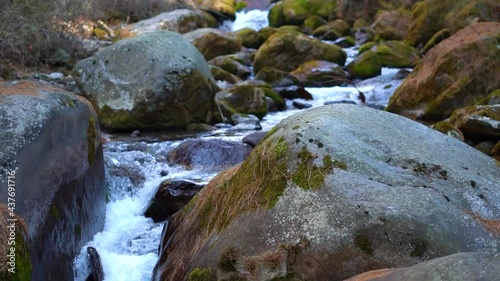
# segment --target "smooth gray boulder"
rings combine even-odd
[[[160,245],[160,257],[153,275],[153,280],[182,280],[198,268],[208,268],[216,272],[218,280],[229,278],[240,278],[264,280],[283,277],[295,277],[299,280],[342,280],[372,269],[408,266],[439,257],[461,252],[494,252],[500,250],[500,238],[497,227],[500,216],[500,170],[495,160],[454,138],[448,137],[412,120],[391,113],[355,105],[338,104],[319,107],[297,113],[278,124],[252,152],[241,165],[220,173],[198,194],[194,202],[171,218]]]
[[[91,57],[78,62],[74,69],[76,81],[84,96],[92,102],[97,111],[102,126],[109,129],[133,131],[139,129],[185,129],[189,123],[208,123],[213,102],[217,87],[206,62],[196,48],[178,34],[168,31],[160,31],[146,33],[121,40],[110,46],[101,50]]]
[[[28,81],[0,83],[0,162],[0,203],[13,207],[11,211],[21,216],[27,224],[29,239],[23,242],[22,236],[16,240],[16,272],[21,280],[43,281],[48,280],[73,280],[73,259],[85,243],[92,239],[93,235],[103,229],[105,216],[106,194],[101,136],[97,116],[90,103],[82,97],[40,83]],[[27,252],[22,251],[25,244]]]
[[[469,253],[460,253],[435,259],[415,265],[411,267],[392,269],[384,269],[375,271],[371,271],[351,278],[345,281],[397,281],[406,280],[419,281],[440,280],[461,281],[482,280],[487,281],[498,280],[500,276],[500,253],[495,253],[467,252]]]
[[[131,25],[130,28],[130,32],[137,35],[147,32],[166,30],[173,31],[177,33],[186,33],[197,29],[198,28],[206,27],[210,26],[208,15],[198,10],[179,9],[172,11],[162,13],[154,17],[140,21]]]

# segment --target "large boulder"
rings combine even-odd
[[[408,266],[439,257],[459,252],[498,252],[500,244],[497,226],[500,216],[500,170],[493,159],[457,140],[443,135],[423,125],[403,117],[378,110],[354,105],[328,105],[297,113],[278,124],[254,150],[242,164],[219,174],[203,189],[189,205],[171,218],[165,231],[160,247],[160,258],[155,268],[152,280],[185,280],[189,273],[203,269],[214,272],[218,280],[233,278],[239,280],[268,280],[288,277],[293,280],[342,280],[363,272],[375,269]]]
[[[470,106],[458,109],[453,112],[448,121],[453,126],[457,128],[464,135],[465,139],[475,141],[473,142],[488,141],[493,141],[495,142],[500,141],[500,104],[494,105],[486,105]]]
[[[299,80],[301,85],[307,87],[328,87],[342,85],[350,81],[346,79],[346,74],[342,68],[337,64],[325,61],[317,60],[309,61],[302,64],[296,69],[289,73],[295,76]]]
[[[256,54],[254,61],[254,70],[256,73],[262,68],[267,66],[286,71],[292,71],[304,62],[312,60],[323,60],[336,63],[343,66],[347,57],[345,52],[340,47],[326,43],[303,34],[294,32],[280,31],[269,38],[259,49]]]
[[[0,136],[0,182],[0,203],[12,207],[11,211],[23,217],[28,229],[29,241],[16,240],[16,273],[4,280],[73,280],[73,259],[85,243],[92,239],[93,235],[103,229],[104,222],[106,199],[102,145],[98,119],[90,103],[82,97],[39,83],[28,81],[0,83],[0,125],[2,129]],[[21,252],[21,248],[26,248],[30,254],[27,260],[25,252]],[[29,276],[30,269],[33,273]]]
[[[225,91],[217,93],[215,99],[219,109],[224,116],[227,117],[237,113],[246,114],[251,114],[257,116],[258,118],[262,118],[267,114],[268,110],[266,100],[266,93],[272,92],[270,86],[258,85],[242,82],[235,85]]]
[[[469,252],[455,254],[421,263],[411,267],[392,269],[384,269],[368,272],[351,278],[345,281],[392,281],[407,280],[418,281],[441,280],[455,280],[459,281],[474,280],[496,280],[500,274],[500,254],[494,253]]]
[[[213,100],[217,87],[206,62],[200,53],[190,43],[174,32],[166,31],[159,31],[146,33],[121,40],[109,47],[102,49],[93,56],[79,62],[75,67],[75,79],[83,95],[91,101],[96,109],[102,126],[109,129],[126,130],[132,131],[138,129],[185,129],[188,124],[208,122],[207,118],[212,108]]]
[[[214,26],[215,22],[210,20],[210,16],[198,10],[179,9],[169,12],[165,12],[151,18],[140,21],[131,25],[129,29],[129,32],[136,35],[147,32],[166,30],[172,31],[178,33],[185,33],[204,27]]]
[[[336,17],[343,19],[352,24],[357,20],[362,19],[366,20],[371,21],[378,12],[387,11],[410,9],[414,3],[421,1],[422,0],[352,0],[338,0],[336,12]]]
[[[433,47],[398,88],[390,99],[387,110],[413,118],[421,118],[429,120],[441,120],[449,116],[455,109],[474,104],[479,100],[485,97],[494,90],[500,88],[500,80],[498,76],[500,61],[500,49],[498,48],[500,32],[500,23],[496,22],[478,23],[467,27]]]
[[[236,33],[213,28],[201,28],[183,35],[185,39],[186,39],[196,47],[207,61],[212,59],[218,56],[232,54],[240,51],[242,44],[242,40],[240,36]]]
[[[405,41],[407,43],[414,46],[423,45],[438,31],[445,28],[452,29],[452,34],[470,24],[478,22],[489,21],[500,21],[500,3],[493,1],[488,1],[466,0],[459,1],[453,0],[426,0],[418,3],[414,6],[412,14],[412,22],[409,28]]]
[[[372,26],[373,30],[377,34],[382,38],[386,40],[401,40],[405,39],[408,30],[411,22],[411,15],[409,11],[403,10],[396,10],[394,11],[386,11],[381,13],[377,15],[375,21]]]
[[[328,19],[330,15],[335,11],[337,4],[337,0],[313,0],[305,1],[287,0],[283,0],[283,13],[287,24],[299,25],[303,23],[305,19],[311,16],[319,16],[325,19]]]
[[[168,160],[170,164],[182,165],[188,169],[217,170],[225,169],[242,162],[248,155],[252,149],[251,147],[240,142],[234,142],[214,139],[212,140],[190,140],[186,141],[168,153]]]

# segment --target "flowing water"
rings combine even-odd
[[[104,145],[104,153],[109,202],[106,209],[106,218],[104,230],[96,235],[81,249],[81,253],[75,258],[75,281],[82,281],[86,279],[90,271],[87,256],[86,248],[93,245],[98,251],[102,261],[106,281],[119,281],[128,280],[135,281],[150,280],[154,266],[158,258],[157,251],[160,241],[163,225],[143,216],[146,206],[161,182],[166,179],[183,179],[205,184],[217,174],[198,171],[187,171],[177,166],[169,165],[166,160],[167,153],[188,138],[213,138],[236,141],[240,141],[245,135],[254,131],[232,132],[224,128],[213,132],[186,136],[160,134],[141,138],[124,137],[112,140]],[[385,106],[390,96],[402,81],[392,79],[399,70],[393,69],[383,69],[382,75],[360,82],[356,87],[365,94],[368,103]],[[320,106],[329,101],[343,101],[348,100],[357,101],[358,90],[352,87],[330,87],[326,88],[306,88],[315,99],[310,101],[300,100],[302,103],[309,104],[313,107]],[[225,28],[236,30],[245,27],[251,27],[257,30],[267,25],[267,11],[254,10],[246,13],[238,13],[235,23],[225,23]],[[285,118],[299,111],[293,108],[291,101],[287,101],[289,110],[268,114],[262,121],[263,130],[269,130]],[[137,176],[138,180],[134,182],[125,177],[112,176],[109,171],[118,169]],[[351,61],[357,53],[356,48],[345,49]]]

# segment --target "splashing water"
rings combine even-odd
[[[236,14],[236,19],[234,22],[230,21],[225,21],[222,25],[227,29],[233,31],[239,30],[243,28],[251,28],[257,31],[269,25],[268,18],[268,11],[254,10],[246,12],[243,11]]]

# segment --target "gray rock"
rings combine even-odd
[[[189,169],[216,170],[227,168],[242,162],[247,157],[251,150],[251,147],[241,143],[214,139],[212,140],[190,140],[186,141],[168,153],[168,161],[172,164],[182,165]]]
[[[28,227],[29,241],[26,242],[31,262],[32,272],[31,280],[70,280],[74,279],[72,258],[80,251],[81,247],[103,228],[104,224],[106,197],[102,146],[99,126],[96,114],[89,102],[83,98],[62,90],[31,81],[19,81],[15,83],[0,83],[0,126],[2,130],[0,138],[0,203],[4,204],[15,201],[15,212],[23,218]],[[14,172],[14,193],[7,194],[7,175]],[[21,262],[21,257],[27,254],[16,250],[16,261]],[[16,247],[22,245],[16,241]]]
[[[365,273],[351,278],[345,281],[394,281],[407,280],[418,281],[441,280],[465,281],[476,280],[492,281],[497,280],[500,276],[500,254],[496,253],[487,253],[472,252],[468,253],[460,253],[451,255],[421,263],[411,267],[394,269],[384,269]]]
[[[189,123],[198,123],[207,122],[206,118],[212,107],[213,99],[217,88],[206,62],[198,51],[178,34],[168,31],[146,33],[121,40],[109,47],[103,49],[91,57],[80,61],[75,68],[75,78],[81,91],[93,104],[98,110],[99,118],[103,126],[110,129],[127,130],[131,131],[137,129],[185,129]]]
[[[131,25],[130,32],[136,34],[141,34],[147,32],[166,30],[172,31],[178,33],[185,33],[198,29],[196,28],[206,27],[209,25],[205,14],[201,13],[200,11],[184,9],[179,9],[169,12],[165,12],[151,18],[140,21]]]
[[[268,131],[258,131],[260,132],[255,132],[245,136],[242,140],[242,142],[247,144],[251,146],[252,147],[256,147],[261,140],[267,135]]]
[[[246,261],[271,256],[277,276],[297,276],[302,280],[342,280],[372,269],[408,266],[439,257],[460,252],[499,252],[498,222],[500,218],[500,170],[493,159],[457,140],[403,117],[367,107],[340,104],[320,107],[297,113],[278,124],[266,139],[258,145],[241,165],[219,174],[199,193],[195,202],[178,214],[169,226],[176,234],[163,237],[161,255],[153,276],[154,280],[183,280],[195,267],[215,269],[220,278],[229,273],[249,279],[258,278],[260,271],[253,271]],[[227,256],[234,248],[242,255]]]

